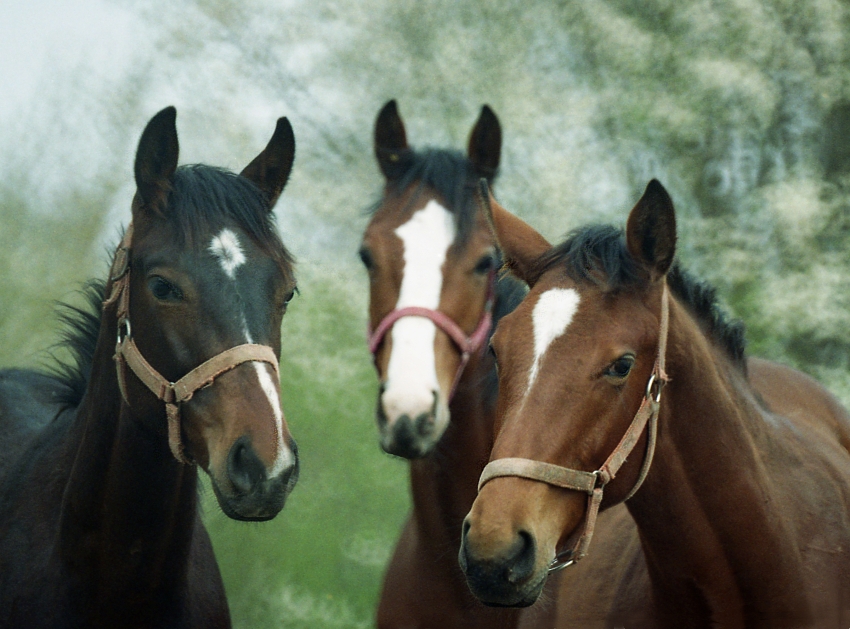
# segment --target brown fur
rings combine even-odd
[[[749,362],[750,380],[731,355],[709,338],[691,310],[675,299],[671,303],[667,372],[672,379],[663,392],[656,455],[644,486],[626,505],[633,522],[619,506],[602,515],[588,557],[562,575],[557,603],[558,627],[845,627],[850,620],[850,418],[828,393],[805,375],[755,358]],[[491,458],[520,456],[585,470],[596,469],[616,445],[642,397],[657,344],[660,285],[671,262],[676,222],[669,199],[656,182],[635,209],[626,234],[630,252],[645,271],[645,281],[629,290],[607,291],[604,286],[577,282],[554,266],[540,276],[523,304],[501,323],[493,340],[500,362],[499,427]],[[535,599],[552,554],[583,521],[584,496],[520,478],[498,478],[483,487],[469,516],[463,551],[472,568],[492,578],[476,582],[477,593],[494,603],[527,604]],[[530,362],[531,308],[540,294],[552,288],[575,288],[581,296],[580,307],[566,333],[551,345],[530,396],[524,396]],[[520,583],[499,580],[516,546],[517,530],[533,539],[533,567]],[[622,499],[635,480],[642,457],[633,455],[607,488],[603,508]],[[637,361],[624,383],[606,381],[605,368],[625,352],[633,352]],[[534,241],[533,235],[501,239],[506,255],[532,259],[543,250],[509,250],[510,242]]]

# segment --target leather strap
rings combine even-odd
[[[583,529],[576,542],[569,549],[557,553],[549,568],[550,572],[562,569],[576,562],[586,555],[595,529],[596,519],[603,496],[604,487],[614,478],[638,442],[644,429],[648,426],[646,451],[638,478],[624,500],[630,499],[642,485],[647,475],[653,459],[657,435],[657,423],[662,389],[668,378],[665,369],[666,351],[669,323],[669,299],[666,282],[662,290],[661,314],[658,347],[655,363],[639,408],[621,440],[600,468],[592,472],[572,469],[549,463],[520,458],[505,458],[488,462],[479,478],[478,491],[490,480],[500,477],[520,477],[543,482],[553,486],[588,493],[588,500]]]
[[[472,355],[482,347],[487,338],[493,323],[492,312],[495,299],[495,288],[496,276],[495,271],[491,271],[488,280],[488,293],[484,311],[474,331],[468,336],[456,322],[442,312],[423,307],[411,306],[394,310],[384,317],[372,333],[368,334],[368,345],[370,353],[375,354],[387,333],[399,319],[409,316],[415,316],[429,319],[440,329],[447,334],[461,352],[461,361],[455,374],[449,396],[451,401],[461,376]]]
[[[112,287],[109,298],[103,302],[104,311],[112,303],[117,303],[118,335],[114,357],[116,364],[119,387],[123,398],[129,406],[126,382],[126,366],[130,369],[157,398],[165,403],[168,425],[169,448],[176,459],[183,464],[191,464],[182,444],[180,405],[191,399],[196,391],[213,384],[217,377],[246,362],[263,362],[271,364],[279,381],[279,366],[277,358],[271,347],[257,344],[243,344],[227,349],[194,368],[178,380],[172,383],[162,376],[143,356],[134,341],[130,324],[129,313],[130,246],[133,231],[132,223],[128,228],[116,252],[110,272]]]

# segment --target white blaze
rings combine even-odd
[[[275,383],[270,372],[270,367],[264,363],[253,362],[262,389],[267,397],[274,416],[277,440],[277,455],[272,467],[268,472],[269,478],[274,478],[294,464],[295,460],[292,452],[283,440],[283,416],[279,393],[279,383]]]
[[[542,294],[533,308],[532,316],[534,335],[534,359],[529,372],[528,389],[530,389],[537,376],[541,360],[552,342],[564,333],[571,322],[579,305],[580,298],[578,293],[573,289],[550,289]]]
[[[269,402],[274,417],[277,442],[277,455],[271,469],[267,471],[268,477],[273,478],[295,463],[294,455],[287,445],[283,442],[283,415],[279,392],[279,382],[275,383],[272,374],[276,373],[265,362],[252,361],[259,383]],[[254,343],[250,334],[243,314],[243,327],[246,343]]]
[[[420,414],[429,411],[434,405],[433,393],[439,391],[434,350],[436,327],[430,319],[410,316],[399,319],[392,328],[392,349],[387,372],[387,387],[382,399],[385,411],[391,423],[402,414],[408,414],[413,419]],[[404,270],[396,309],[412,306],[417,306],[436,310],[439,305],[443,279],[443,266],[448,250],[455,238],[455,228],[452,213],[432,199],[425,207],[415,212],[407,222],[396,229],[395,233],[402,240],[404,251]]]
[[[231,229],[223,229],[217,236],[213,238],[209,247],[209,251],[218,259],[221,266],[225,273],[232,279],[235,277],[235,272],[238,267],[245,263],[246,259],[237,235]]]
[[[283,437],[283,415],[279,392],[279,383],[275,383],[270,366],[262,362],[253,361],[259,384],[266,396],[270,405],[274,419],[277,442],[277,455],[271,469],[267,472],[269,478],[274,478],[295,463],[294,454],[284,442]],[[237,235],[231,229],[224,229],[212,239],[208,249],[218,260],[224,272],[229,278],[234,279],[237,268],[244,264],[246,259]],[[253,339],[248,329],[247,321],[243,312],[242,317],[243,331],[246,343],[254,343]]]

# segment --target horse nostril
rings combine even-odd
[[[231,448],[228,455],[227,468],[228,477],[237,492],[245,494],[250,492],[260,483],[265,480],[266,474],[264,466],[256,454],[247,435],[238,439]]]
[[[296,484],[299,474],[299,467],[300,467],[298,459],[296,458],[295,463],[282,472],[279,479],[281,484],[289,489],[286,491],[290,491],[292,487]]]
[[[458,557],[459,564],[461,569],[464,573],[468,572],[469,563],[468,559],[467,536],[471,526],[468,518],[465,518],[463,522],[461,540]]]
[[[414,430],[414,425],[411,419],[408,415],[401,415],[396,421],[394,428],[394,433],[395,441],[400,451],[407,451],[411,449],[416,441]]]
[[[506,575],[507,580],[511,583],[515,584],[527,580],[531,575],[534,569],[536,550],[536,545],[534,539],[531,534],[525,531],[519,531],[518,535],[519,539],[515,546],[514,553],[510,560]]]

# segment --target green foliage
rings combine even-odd
[[[715,284],[730,309],[747,322],[750,352],[789,363],[817,376],[850,404],[850,8],[837,0],[649,0],[457,2],[453,0],[247,0],[123,0],[146,19],[154,45],[127,75],[102,86],[83,81],[83,71],[51,85],[55,95],[12,130],[5,129],[0,182],[0,365],[29,364],[57,336],[49,316],[51,299],[63,298],[85,277],[105,271],[102,241],[113,241],[117,223],[129,220],[132,146],[147,118],[167,104],[177,104],[182,163],[200,161],[241,169],[263,148],[281,114],[293,122],[298,148],[293,176],[277,209],[283,239],[298,257],[302,292],[284,321],[283,392],[287,416],[303,457],[303,476],[285,511],[270,524],[247,525],[226,520],[208,495],[206,514],[238,627],[369,627],[382,573],[408,503],[405,465],[380,453],[372,420],[376,386],[364,339],[367,282],[354,256],[370,204],[381,187],[371,148],[373,118],[386,100],[397,97],[411,144],[462,147],[483,102],[492,105],[505,129],[502,169],[496,192],[501,201],[552,239],[587,221],[621,223],[651,177],[658,177],[671,192],[678,212],[680,258],[691,271]]]
[[[236,626],[248,627],[370,627],[384,568],[395,543],[407,505],[407,465],[380,452],[373,417],[377,384],[364,341],[365,320],[363,298],[354,298],[355,288],[327,278],[339,275],[338,270],[328,268],[300,275],[301,296],[294,300],[284,320],[281,364],[283,401],[287,420],[300,449],[301,477],[283,513],[270,523],[247,525],[227,519],[219,510],[211,491],[206,492],[207,521],[223,573]]]
[[[19,183],[7,181],[0,188],[0,312],[0,366],[18,366],[43,364],[46,357],[45,350],[57,340],[56,331],[50,325],[55,299],[69,298],[76,287],[101,266],[93,244],[102,229],[103,212],[90,209],[104,206],[103,200],[110,192],[109,187],[89,192],[74,190],[59,202],[78,213],[47,213],[33,208],[22,192],[27,189]]]

